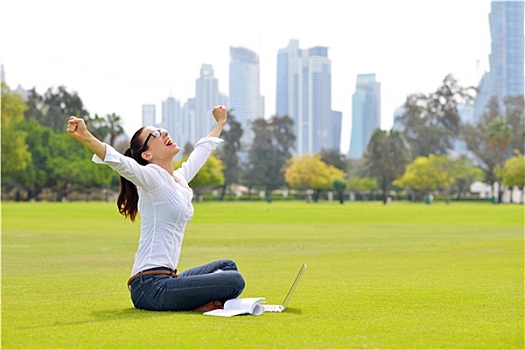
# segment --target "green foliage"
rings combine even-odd
[[[523,189],[525,185],[525,163],[524,156],[520,152],[516,150],[515,152],[515,156],[506,160],[503,167],[501,176],[503,185],[511,187],[515,186],[521,189]]]
[[[340,203],[343,204],[344,200],[344,192],[347,187],[347,183],[345,180],[341,179],[334,179],[332,182],[332,187],[334,190],[338,195]]]
[[[404,174],[394,181],[395,185],[403,188],[421,192],[425,194],[439,189],[444,190],[447,203],[448,203],[451,190],[454,186],[463,189],[465,185],[472,183],[473,181],[480,180],[482,176],[481,170],[477,168],[468,160],[464,158],[452,159],[447,156],[437,156],[432,154],[428,157],[418,157],[412,163],[408,165]]]
[[[410,160],[410,150],[407,145],[403,136],[397,131],[392,131],[388,133],[377,128],[372,135],[365,154],[365,160],[369,176],[376,178],[379,186],[383,193],[383,202],[386,203],[387,199],[387,192],[391,187],[394,180],[404,172],[406,166]]]
[[[336,149],[322,149],[320,153],[321,159],[325,163],[341,170],[344,172],[346,172],[348,168],[347,160],[343,154],[341,154],[340,150]]]
[[[501,173],[497,170],[502,168],[506,159],[512,157],[512,152],[516,149],[523,154],[525,146],[524,140],[525,132],[525,111],[523,95],[518,96],[508,96],[504,98],[503,103],[504,104],[503,113],[501,112],[500,101],[495,97],[491,98],[486,106],[486,110],[481,121],[476,125],[466,124],[462,130],[462,135],[469,150],[478,158],[481,163],[480,165],[485,174],[486,178],[490,183],[501,182]],[[502,191],[498,197],[498,202],[501,202]]]
[[[243,132],[242,126],[231,113],[229,113],[226,127],[222,132],[221,137],[224,141],[221,145],[218,151],[219,156],[224,165],[224,187],[222,195],[223,199],[227,185],[240,183],[242,171],[238,155],[241,149],[241,140]]]
[[[248,155],[249,161],[249,169],[245,180],[249,187],[264,188],[266,196],[270,196],[271,191],[285,185],[284,175],[282,169],[287,160],[291,158],[291,153],[295,138],[293,131],[293,120],[287,116],[281,117],[274,116],[269,120],[262,118],[256,119],[252,124],[252,129],[255,136],[250,150]]]
[[[285,313],[227,318],[206,317],[194,312],[153,312],[134,309],[126,285],[136,248],[139,226],[121,219],[113,203],[2,203],[2,349],[87,349],[206,348],[221,349],[255,348],[406,349],[524,349],[523,300],[523,205],[464,204],[424,206],[398,202],[385,206],[374,203],[350,203],[346,205],[324,202],[314,206],[301,202],[252,203],[218,202],[195,206],[195,218],[188,226],[179,267],[180,271],[214,259],[229,257],[235,260],[248,284],[241,297],[265,297],[268,303],[281,303],[302,262],[309,266]]]
[[[115,147],[117,137],[124,134],[124,129],[122,126],[122,122],[121,117],[113,113],[111,114],[107,114],[105,118],[100,117],[96,113],[93,118],[87,118],[86,123],[91,133],[100,140],[107,143],[113,147]]]
[[[107,167],[95,166],[91,160],[92,154],[82,145],[64,132],[68,116],[77,115],[87,117],[87,111],[83,110],[82,102],[76,93],[70,93],[63,87],[48,90],[42,97],[33,89],[29,91],[28,106],[22,101],[20,94],[9,91],[8,86],[2,85],[2,190],[16,188],[18,192],[25,192],[25,200],[38,199],[45,189],[52,189],[55,200],[61,200],[73,191],[89,194],[90,192],[104,188],[118,188],[118,175]],[[108,141],[113,142],[115,137],[123,133],[123,129],[120,125],[120,117],[113,114],[107,116],[106,120],[102,119]]]
[[[88,111],[84,107],[81,99],[76,92],[70,92],[62,85],[57,88],[50,88],[41,96],[37,93],[35,89],[30,90],[30,95],[28,100],[29,108],[25,114],[26,119],[36,119],[42,125],[50,128],[58,133],[65,133],[65,124],[69,116],[75,116],[87,119],[89,115]]]
[[[432,191],[445,186],[448,178],[448,174],[434,165],[438,162],[433,162],[434,158],[437,161],[440,159],[435,157],[437,156],[431,155],[427,157],[418,156],[413,162],[407,166],[405,173],[399,178],[394,181],[395,185],[403,188],[427,192]]]
[[[460,129],[460,118],[457,106],[461,103],[468,103],[472,101],[472,89],[459,86],[456,79],[450,74],[444,78],[441,86],[433,93],[427,95],[423,94],[413,94],[407,97],[404,107],[404,112],[397,119],[404,127],[403,134],[410,146],[412,153],[412,157],[423,156],[427,156],[431,154],[444,155],[453,147],[453,142],[457,135]]]
[[[199,194],[205,187],[215,187],[224,184],[224,177],[223,172],[224,166],[222,162],[215,154],[211,154],[207,161],[194,178],[190,181],[189,185]],[[181,167],[183,162],[187,161],[189,155],[187,155],[181,160],[174,161],[174,169]]]
[[[2,184],[16,180],[19,172],[24,171],[31,159],[31,155],[26,144],[27,133],[20,128],[24,120],[23,112],[27,109],[19,94],[10,92],[6,84],[2,82],[1,85],[1,147],[2,151],[1,164],[1,170]]]
[[[348,188],[352,191],[356,193],[362,195],[363,199],[367,199],[370,194],[374,191],[378,189],[378,184],[376,178],[364,177],[351,177],[348,181]]]
[[[336,179],[341,179],[344,175],[343,171],[322,161],[320,155],[313,156],[305,153],[304,155],[290,159],[284,166],[284,176],[287,183],[292,189],[307,190],[305,189],[328,190],[333,188],[333,181]]]

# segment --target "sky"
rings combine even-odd
[[[343,113],[343,125],[341,151],[347,153],[350,140],[352,100],[357,74],[375,73],[381,85],[381,128],[388,129],[392,126],[395,109],[402,105],[408,95],[415,93],[431,93],[437,89],[447,74],[453,74],[462,86],[477,85],[483,73],[489,69],[490,40],[489,19],[491,0],[224,0],[157,0],[151,1],[123,0],[0,0],[0,62],[4,67],[7,84],[14,90],[20,84],[24,89],[36,88],[41,95],[50,87],[65,86],[68,90],[77,92],[90,114],[102,116],[113,113],[121,116],[125,130],[131,134],[142,125],[142,104],[157,104],[157,119],[161,119],[161,102],[171,96],[183,103],[195,96],[195,84],[202,64],[212,64],[221,94],[228,94],[230,46],[249,48],[259,55],[261,93],[265,98],[265,118],[275,115],[276,62],[278,50],[286,47],[291,39],[297,39],[302,49],[325,45],[332,64],[332,109]]]

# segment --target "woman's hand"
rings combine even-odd
[[[89,132],[83,119],[74,116],[70,116],[68,120],[67,127],[67,131],[70,135],[74,137],[82,143],[87,147],[101,159],[105,158],[106,147],[102,142],[97,139]]]
[[[84,120],[80,118],[78,118],[74,116],[70,116],[67,125],[67,132],[72,136],[79,140],[83,138],[86,138],[89,134]]]
[[[227,110],[225,106],[223,105],[218,105],[220,106],[215,106],[212,111],[212,113],[217,123],[222,123],[220,124],[225,125],[227,120]]]

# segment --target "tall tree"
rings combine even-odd
[[[221,200],[224,200],[225,192],[232,184],[239,183],[242,172],[241,165],[239,161],[239,153],[241,149],[241,139],[243,132],[242,126],[236,119],[233,114],[229,113],[227,126],[223,131],[221,136],[224,140],[224,142],[221,146],[218,152],[220,158],[225,166],[224,173],[224,183],[221,195]]]
[[[267,197],[271,196],[271,192],[276,189],[285,184],[282,169],[287,160],[291,157],[291,153],[295,138],[293,131],[293,120],[287,116],[279,117],[275,116],[268,120],[261,118],[254,120],[252,124],[252,129],[255,136],[251,148],[248,153],[249,163],[249,167],[246,178],[247,184],[251,187],[259,187],[264,188]]]
[[[464,125],[462,129],[462,136],[469,150],[476,156],[478,165],[485,172],[487,181],[494,185],[494,183],[501,183],[502,179],[498,171],[503,165],[504,161],[512,156],[514,148],[521,152],[524,148],[525,116],[524,109],[523,94],[519,96],[511,96],[504,98],[505,108],[500,108],[500,104],[498,98],[494,96],[489,101],[486,107],[486,111],[477,125],[469,124]],[[502,202],[503,186],[499,186],[500,191],[496,195],[498,203]]]
[[[64,119],[71,115],[87,119],[89,114],[84,107],[81,99],[76,92],[69,92],[63,85],[57,88],[50,88],[45,92],[43,96],[39,96],[34,87],[30,92],[28,102],[29,108],[26,114],[26,119],[35,118],[41,125],[49,127],[58,133],[65,132],[64,123]]]
[[[456,79],[450,74],[444,78],[441,86],[434,92],[427,95],[423,94],[413,94],[408,96],[404,106],[404,112],[397,119],[404,127],[403,134],[411,149],[413,159],[418,156],[427,156],[430,154],[436,154],[441,155],[446,154],[453,146],[453,141],[457,137],[460,126],[460,119],[457,105],[464,103],[471,103],[472,99],[473,89],[459,86]]]
[[[15,182],[19,173],[27,167],[31,159],[31,155],[26,143],[27,133],[19,127],[24,122],[24,112],[27,107],[18,93],[11,92],[6,84],[2,82],[0,99],[1,103],[1,147],[2,151],[1,164],[1,171],[2,185],[9,183]]]
[[[124,134],[124,129],[122,125],[122,120],[120,116],[114,113],[110,114],[109,113],[106,117],[107,124],[109,131],[109,144],[114,147],[115,146],[117,137],[118,137]]]
[[[365,154],[365,158],[369,176],[376,178],[383,195],[383,203],[387,204],[387,193],[391,186],[393,181],[402,174],[405,170],[406,165],[410,162],[410,151],[402,135],[397,131],[392,130],[388,133],[377,128],[372,135]]]
[[[507,151],[506,158],[510,158],[516,149],[523,155],[525,152],[525,102],[524,95],[519,95],[517,96],[508,96],[503,99],[503,101],[505,108],[505,120],[510,129],[511,135],[511,139]]]
[[[348,163],[345,156],[337,149],[322,149],[320,153],[321,159],[322,161],[339,169],[346,173],[346,172],[348,168]]]

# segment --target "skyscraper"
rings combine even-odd
[[[142,125],[156,125],[156,106],[153,104],[143,104],[142,107]]]
[[[202,137],[208,134],[214,123],[214,119],[211,113],[214,106],[223,103],[218,88],[218,80],[214,76],[214,71],[212,66],[208,64],[202,64],[200,71],[200,75],[196,82],[195,108],[194,133],[190,136],[194,143],[196,142]]]
[[[250,143],[253,138],[253,134],[251,128],[251,122],[256,119],[264,117],[264,102],[260,92],[260,77],[259,58],[257,54],[243,47],[230,47],[230,54],[229,77],[229,110],[241,125],[243,129],[243,136],[241,142],[246,145]]]
[[[362,158],[366,150],[371,136],[374,130],[380,127],[380,83],[376,81],[375,74],[362,74],[357,76],[356,85],[356,90],[352,97],[352,129],[349,153],[349,157],[356,159]]]
[[[494,96],[497,97],[501,107],[503,107],[503,97],[508,96],[524,95],[524,1],[492,1],[489,17],[491,40],[491,52],[489,56],[489,72],[485,73],[480,83],[479,92],[476,98],[475,111],[475,120],[479,121],[485,111],[489,99]]]
[[[290,116],[294,121],[294,131],[296,138],[296,144],[295,154],[300,155],[305,153],[314,154],[324,149],[339,149],[342,113],[331,111],[331,61],[328,57],[328,48],[319,46],[304,50],[300,49],[298,40],[290,40],[288,47],[279,50],[277,58],[276,109],[276,116]]]
[[[174,98],[175,97],[169,96],[166,100],[162,102],[162,127],[166,129],[172,137],[176,138],[175,142],[180,145],[187,141],[187,130],[185,130],[185,125],[184,125],[179,101]]]

